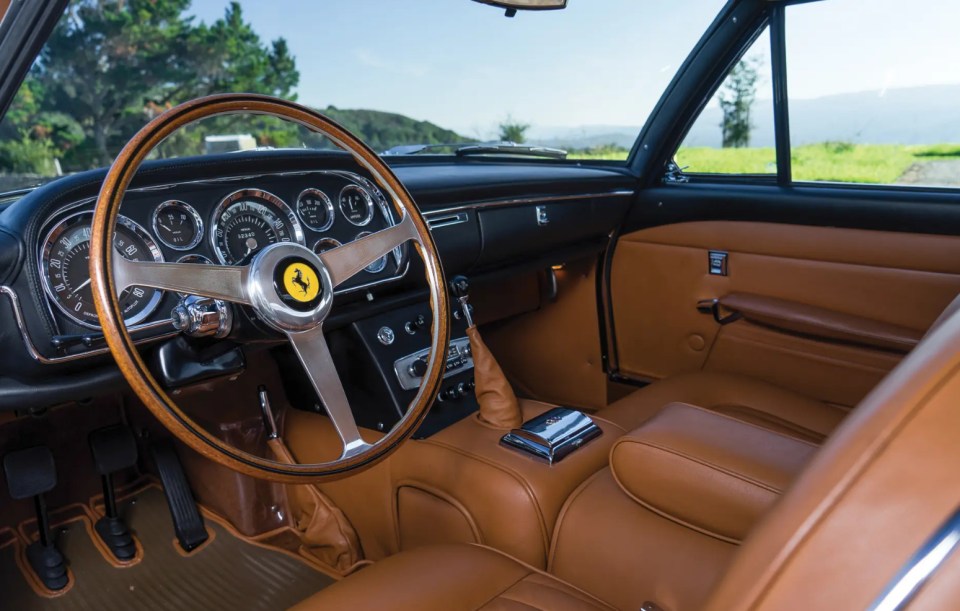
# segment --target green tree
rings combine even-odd
[[[265,46],[249,24],[244,22],[240,6],[234,2],[225,10],[225,17],[209,25],[193,23],[193,18],[185,15],[191,0],[74,0],[48,41],[10,110],[15,117],[3,121],[9,133],[4,136],[49,141],[44,144],[54,154],[65,154],[69,164],[80,169],[110,163],[117,149],[148,119],[172,105],[212,92],[247,91],[290,97],[300,78],[295,63],[283,38]],[[189,138],[175,137],[163,144],[165,154],[201,151],[203,129]],[[294,127],[264,128],[264,137],[280,143],[296,131]],[[210,123],[206,129],[219,129],[230,124],[230,120]],[[60,134],[62,147],[53,137]]]
[[[722,147],[727,148],[740,148],[749,146],[752,127],[751,116],[752,107],[756,94],[756,88],[759,78],[759,59],[745,59],[738,62],[725,81],[719,93],[719,102],[723,115],[721,126],[722,130]]]
[[[521,144],[526,141],[526,131],[530,128],[530,124],[518,122],[509,116],[499,124],[499,138],[501,141],[510,142]]]

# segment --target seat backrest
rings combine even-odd
[[[835,432],[784,497],[749,536],[710,599],[709,610],[760,609],[864,609],[878,598],[908,561],[960,506],[960,302],[955,300],[916,349],[893,370]],[[949,557],[915,598],[912,608],[951,608],[960,600],[960,552]]]
[[[935,320],[923,337],[927,337],[930,335],[946,321],[958,311],[960,311],[960,295],[957,295],[947,306]]]

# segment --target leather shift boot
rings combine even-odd
[[[511,386],[495,358],[482,340],[476,327],[471,325],[467,330],[474,364],[475,392],[480,408],[480,418],[485,422],[497,428],[510,429],[519,427],[523,422],[521,409]]]
[[[301,542],[306,552],[342,573],[347,574],[364,558],[357,533],[342,511],[323,493],[316,486],[309,484],[289,485],[289,490],[294,501],[293,514],[296,529],[300,532]],[[285,444],[279,439],[270,439],[268,444],[279,462],[294,464],[294,459]]]

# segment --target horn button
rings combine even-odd
[[[290,243],[276,243],[267,247],[256,256],[251,264],[248,289],[253,307],[265,322],[281,331],[303,331],[315,327],[326,318],[332,305],[333,293],[332,281],[328,271],[317,255],[305,247]]]

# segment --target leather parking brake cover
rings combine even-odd
[[[347,517],[335,503],[316,486],[311,484],[288,485],[294,505],[294,520],[305,551],[343,574],[349,573],[364,557],[358,535]],[[297,464],[289,449],[282,440],[275,438],[268,441],[269,446],[278,461],[290,464]]]

